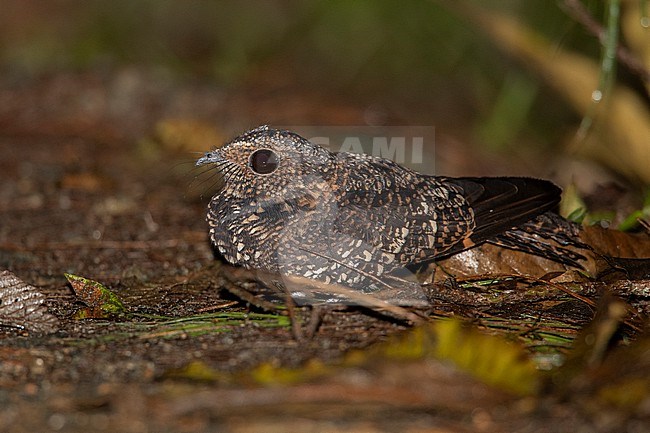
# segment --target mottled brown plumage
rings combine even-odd
[[[351,153],[333,153],[306,140],[294,133],[264,126],[248,132],[198,160],[197,165],[212,164],[224,177],[224,187],[210,200],[208,216],[211,240],[221,254],[231,263],[281,274],[302,276],[367,292],[373,292],[392,282],[395,274],[406,268],[451,255],[485,242],[491,242],[545,256],[553,260],[574,265],[581,256],[543,242],[543,238],[553,238],[553,230],[549,229],[530,246],[530,229],[539,230],[549,224],[536,218],[557,206],[562,191],[551,182],[528,178],[453,178],[421,175],[386,159]]]

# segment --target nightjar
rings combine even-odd
[[[231,263],[284,275],[300,276],[373,294],[404,280],[400,277],[407,269],[461,252],[482,243],[489,242],[543,256],[555,261],[577,266],[582,256],[562,246],[572,243],[571,233],[553,231],[553,220],[560,218],[551,213],[560,200],[561,189],[549,181],[519,177],[479,178],[456,178],[422,175],[389,160],[362,154],[330,152],[292,132],[263,126],[245,133],[199,159],[197,165],[210,164],[223,177],[224,186],[209,202],[208,220],[211,241],[222,256]]]

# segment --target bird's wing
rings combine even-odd
[[[520,177],[462,178],[433,177],[417,174],[390,161],[366,156],[356,156],[344,162],[353,165],[344,181],[345,186],[337,219],[336,227],[352,236],[357,236],[384,251],[396,254],[403,263],[415,264],[452,255],[492,239],[558,206],[562,190],[550,181]]]
[[[387,160],[360,155],[345,155],[346,174],[341,180],[339,207],[336,211],[334,229],[374,246],[379,250],[396,256],[402,265],[431,260],[456,245],[463,242],[471,233],[474,226],[472,212],[462,195],[462,188],[446,183],[445,179],[420,175]]]

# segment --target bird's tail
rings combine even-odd
[[[553,261],[577,268],[582,268],[579,260],[586,260],[585,256],[578,251],[592,251],[591,247],[583,243],[579,239],[578,226],[551,212],[547,212],[526,223],[506,231],[487,241],[489,243],[510,249],[524,252],[546,258]]]

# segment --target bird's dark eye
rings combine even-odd
[[[249,164],[251,168],[255,173],[260,174],[269,174],[276,170],[279,164],[279,161],[276,153],[269,149],[261,149],[256,151],[251,154],[249,160]]]

